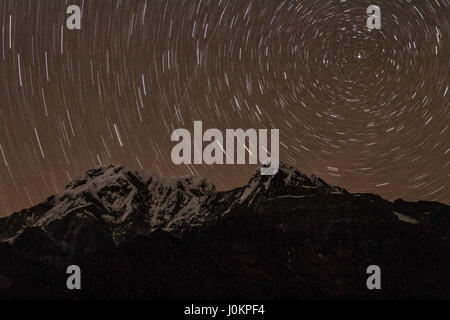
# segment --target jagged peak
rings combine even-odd
[[[330,185],[325,181],[319,177],[313,174],[309,175],[304,174],[297,168],[280,161],[278,171],[273,175],[261,175],[261,168],[268,168],[269,164],[264,164],[255,171],[247,186],[254,186],[257,184],[262,184],[267,191],[270,185],[277,185],[277,187],[283,185],[292,187],[315,188],[324,188],[331,192],[342,193],[347,191],[342,188]]]
[[[73,180],[66,186],[65,193],[77,193],[88,191],[95,191],[106,186],[121,184],[140,184],[149,185],[152,181],[174,190],[179,189],[185,191],[192,191],[197,194],[204,194],[212,192],[216,190],[215,185],[208,180],[198,176],[168,177],[162,177],[148,170],[135,170],[124,166],[116,165],[110,165],[108,166],[98,167],[89,169]]]
[[[91,168],[87,170],[74,179],[66,186],[66,190],[76,188],[88,182],[93,180],[100,179],[103,177],[119,176],[121,172],[127,171],[126,167],[114,165],[107,166]]]
[[[257,169],[255,171],[250,180],[251,181],[255,179],[271,180],[275,177],[283,177],[283,178],[295,176],[297,177],[301,177],[303,179],[309,179],[307,175],[303,173],[295,167],[280,161],[279,164],[278,171],[273,175],[262,175],[261,173],[261,169],[264,168],[268,168],[271,166],[268,164],[264,164]]]
[[[192,176],[172,177],[164,177],[160,178],[160,182],[167,187],[184,191],[190,191],[196,195],[207,194],[215,191],[216,189],[214,184],[208,180],[199,176],[193,175]]]

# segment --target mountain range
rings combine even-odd
[[[442,203],[424,201],[407,202],[400,199],[392,202],[372,194],[351,193],[342,188],[330,185],[319,177],[305,175],[295,168],[280,163],[279,171],[273,176],[261,176],[259,168],[245,186],[227,191],[217,191],[212,183],[199,177],[165,178],[144,170],[139,171],[119,166],[112,166],[90,169],[68,184],[64,191],[35,206],[0,219],[0,299],[115,299],[119,298],[134,299],[387,299],[450,298],[450,207]],[[66,286],[66,268],[70,265],[79,265],[82,272],[82,290],[68,290]],[[368,290],[366,268],[377,264],[381,268],[382,290]]]

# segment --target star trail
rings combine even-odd
[[[0,0],[1,44],[0,77],[0,216],[37,204],[52,194],[62,192],[69,182],[88,168],[117,164],[139,169],[147,169],[164,176],[200,175],[210,180],[220,189],[228,189],[245,184],[255,169],[255,165],[173,165],[170,156],[173,145],[170,138],[172,131],[181,127],[192,130],[194,121],[201,120],[207,128],[280,129],[280,160],[308,174],[313,173],[352,192],[367,192],[379,194],[387,199],[450,201],[449,177],[450,173],[449,104],[449,0],[369,0],[310,0],[306,1],[250,0],[99,0],[92,1],[34,0]],[[81,30],[69,30],[66,26],[68,5],[78,5],[81,9]],[[368,29],[366,9],[370,4],[381,7],[381,29]]]

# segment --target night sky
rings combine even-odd
[[[76,0],[0,0],[0,216],[37,204],[53,193],[62,192],[69,181],[87,169],[102,165],[116,164],[151,170],[163,176],[200,175],[209,179],[221,190],[246,184],[256,165],[173,165],[170,156],[175,143],[170,140],[172,130],[182,127],[192,130],[194,120],[203,120],[203,128],[280,129],[280,159],[307,174],[313,173],[352,192],[372,192],[389,199],[450,201],[449,66],[449,0],[388,0],[384,1],[330,0],[281,1],[275,0]],[[73,3],[82,7],[81,31],[66,28],[66,7]],[[368,30],[366,9],[371,3],[381,8],[381,30]]]

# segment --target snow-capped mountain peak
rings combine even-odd
[[[46,230],[57,239],[58,230],[62,228],[66,238],[68,232],[77,232],[75,225],[92,224],[100,223],[104,228],[111,230],[115,241],[129,234],[147,234],[158,228],[169,231],[176,230],[181,230],[185,227],[203,223],[208,213],[204,208],[207,201],[215,192],[215,186],[205,179],[198,177],[166,178],[157,175],[145,170],[139,171],[120,166],[100,167],[88,170],[69,183],[63,193],[49,197],[46,203],[48,210],[27,216],[18,223],[16,232],[7,232],[10,236],[18,233],[24,229],[34,227]],[[71,227],[67,225],[69,220],[74,230],[68,231]]]
[[[328,184],[323,180],[314,175],[308,176],[304,174],[294,167],[280,162],[279,171],[273,176],[261,175],[259,169],[255,171],[243,193],[243,197],[246,198],[257,190],[261,191],[265,194],[272,197],[279,195],[284,195],[288,194],[297,195],[306,195],[319,192],[322,193],[345,193],[347,191],[339,187],[332,186]]]

